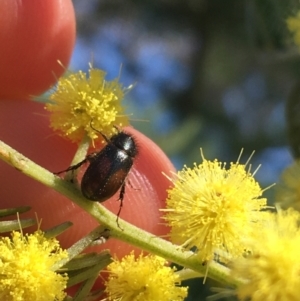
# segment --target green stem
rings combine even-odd
[[[73,159],[71,163],[71,165],[74,165],[82,161],[86,158],[87,153],[90,146],[90,138],[86,135],[85,135],[79,145]]]
[[[204,276],[204,274],[202,274],[198,273],[193,270],[185,268],[175,272],[177,273],[175,274],[179,275],[181,281],[188,280],[188,279],[203,278]]]
[[[97,221],[110,230],[110,236],[114,237],[140,248],[146,251],[162,257],[170,261],[178,264],[208,277],[224,283],[236,285],[241,281],[230,278],[229,270],[225,270],[223,266],[215,263],[210,263],[208,268],[195,256],[193,252],[188,251],[184,251],[177,246],[148,232],[140,229],[119,218],[120,229],[116,222],[116,216],[99,203],[86,200],[75,186],[69,182],[64,180],[38,165],[16,151],[1,141],[0,142],[0,158],[21,172],[30,177],[57,191],[66,196],[96,219]]]
[[[77,164],[85,159],[90,145],[90,138],[86,135],[85,135],[82,140],[79,144],[70,166],[76,165]],[[72,181],[77,188],[79,188],[79,186],[77,180],[77,174],[79,170],[80,169],[76,169],[70,171],[65,174],[64,179],[67,181]]]

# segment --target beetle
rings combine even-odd
[[[65,170],[53,174],[58,174],[78,169],[82,165],[87,162],[90,163],[83,176],[81,182],[81,191],[84,197],[92,201],[103,202],[110,198],[112,196],[120,189],[119,197],[120,205],[117,215],[117,223],[119,227],[118,219],[122,209],[125,192],[126,180],[131,169],[135,158],[138,154],[138,148],[135,139],[132,135],[118,129],[118,133],[114,135],[109,139],[103,133],[99,132],[107,143],[105,147],[98,152],[92,153],[86,156],[84,160],[75,165],[71,166]]]

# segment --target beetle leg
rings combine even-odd
[[[123,206],[123,201],[125,193],[125,187],[126,183],[125,180],[121,187],[119,197],[119,199],[118,199],[120,202],[119,210],[117,214],[117,218],[116,220],[118,227],[122,230],[123,230],[120,226],[118,221],[119,219],[119,215],[120,217],[121,210]]]
[[[54,172],[53,174],[58,175],[64,172],[67,172],[72,170],[73,171],[77,169],[82,165],[88,161],[87,157],[86,159],[85,159],[82,161],[74,165],[73,165],[66,169],[58,172]]]
[[[142,190],[139,188],[137,188],[133,186],[129,178],[127,181],[127,182],[133,190]]]
[[[73,171],[77,169],[85,163],[89,161],[89,162],[93,161],[93,158],[94,160],[96,154],[98,153],[95,152],[93,153],[92,153],[86,156],[86,158],[80,162],[76,164],[71,166],[65,170],[59,171],[60,172],[55,172],[52,174],[58,175],[64,172]]]
[[[97,156],[98,153],[96,152],[92,152],[94,153],[89,153],[91,154],[87,155],[85,161],[89,161],[90,163],[94,161],[94,160]]]

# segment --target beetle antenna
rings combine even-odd
[[[93,120],[92,118],[90,122],[90,127],[95,131],[100,134],[101,134],[101,135],[108,144],[110,141],[107,137],[106,135],[105,135],[101,132],[95,128],[94,127],[92,124]]]
[[[119,134],[121,132],[120,128],[118,126],[114,125],[113,126],[118,132]]]

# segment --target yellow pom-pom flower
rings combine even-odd
[[[83,138],[85,133],[93,140],[97,138],[99,134],[91,126],[109,137],[117,131],[113,126],[118,126],[122,127],[128,125],[128,117],[124,114],[121,102],[124,97],[125,90],[119,83],[117,79],[110,81],[105,81],[105,77],[106,73],[102,70],[91,68],[89,71],[89,78],[84,72],[80,71],[76,73],[71,73],[59,79],[56,91],[50,97],[50,103],[46,104],[46,109],[52,113],[50,117],[51,122],[51,126],[54,130],[58,130],[62,135],[68,137],[73,141],[77,141]]]
[[[189,168],[185,166],[183,170],[178,172],[174,181],[174,187],[168,191],[167,204],[166,209],[161,209],[167,213],[164,217],[171,229],[170,237],[172,242],[189,249],[193,247],[197,247],[197,255],[201,261],[208,261],[214,258],[214,253],[217,249],[221,253],[226,252],[227,259],[218,257],[219,260],[226,261],[230,258],[240,256],[244,253],[246,246],[241,243],[241,237],[251,235],[258,229],[260,220],[262,218],[260,210],[266,206],[266,199],[259,198],[262,194],[262,190],[251,174],[249,170],[246,170],[246,166],[238,163],[231,163],[229,169],[224,168],[226,164],[216,161],[209,161],[204,158],[202,153],[203,162],[199,165],[194,164],[194,168]]]
[[[300,233],[299,228],[300,220],[300,216],[299,212],[290,209],[286,211],[279,211],[278,214],[270,214],[268,222],[260,230],[254,238],[253,236],[248,243],[252,250],[251,254],[245,258],[241,258],[233,263],[232,277],[233,276],[243,280],[244,284],[240,285],[236,290],[239,300],[266,301],[272,301],[276,300],[285,301],[299,301],[299,296],[300,278],[299,274],[300,268],[299,254],[300,244]]]
[[[129,254],[131,255],[126,256],[120,261],[116,260],[108,266],[109,277],[106,283],[106,292],[108,296],[108,300],[119,301],[182,301],[187,295],[187,288],[177,286],[180,282],[179,276],[174,271],[176,269],[166,266],[166,260],[160,257],[152,255],[145,256],[140,255],[136,260],[133,253]]]
[[[19,232],[12,232],[10,237],[0,237],[0,300],[11,301],[48,301],[52,300],[59,301],[64,299],[65,295],[64,291],[68,279],[66,275],[61,275],[52,270],[53,265],[62,259],[69,257],[66,252],[61,249],[58,242],[55,238],[49,239],[45,238],[42,231],[38,231],[33,234],[24,236]]]
[[[290,31],[294,33],[294,43],[298,46],[300,46],[300,12],[298,12],[296,16],[290,17],[287,20],[287,26]]]
[[[287,208],[292,207],[299,211],[300,209],[300,162],[296,161],[290,166],[285,169],[281,176],[281,181],[276,187],[276,192],[275,197],[276,201],[280,206],[282,208]]]

